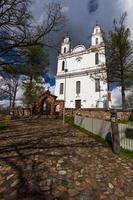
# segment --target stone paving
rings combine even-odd
[[[94,139],[68,125],[63,125],[61,121],[57,120],[36,119],[28,120],[14,122],[10,128],[6,130],[0,131],[0,200],[133,200],[133,161],[123,156],[114,155],[109,147],[99,143]]]

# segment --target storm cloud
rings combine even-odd
[[[133,16],[132,12],[133,8],[132,0],[80,0],[58,0],[63,3],[63,8],[62,10],[67,17],[68,18],[68,22],[66,28],[62,32],[60,36],[61,39],[65,34],[69,34],[73,43],[73,47],[74,46],[80,42],[84,43],[87,46],[89,46],[93,26],[97,23],[95,22],[98,21],[104,31],[107,32],[111,29],[112,25],[112,22],[114,18],[119,19],[123,12],[127,11],[128,15],[127,23],[131,29],[131,31],[133,27],[132,20]],[[45,13],[43,9],[44,7],[44,0],[34,0],[35,2],[34,6],[33,7],[33,12],[36,18],[40,21],[42,20]],[[56,66],[55,57],[51,65],[51,74],[54,74],[56,71]],[[51,1],[49,0],[45,0],[45,4]]]
[[[90,13],[95,12],[98,8],[99,5],[98,2],[99,4],[98,0],[90,0],[88,4],[89,11]]]
[[[70,34],[73,40],[79,41],[83,41],[87,42],[89,36],[90,36],[92,29],[92,28],[95,24],[97,20],[99,23],[105,31],[107,31],[111,28],[113,19],[115,18],[118,19],[121,15],[123,12],[127,11],[128,15],[128,23],[131,27],[132,25],[132,19],[133,15],[132,13],[133,7],[132,0],[81,0],[60,0],[59,1],[63,3],[63,8],[62,10],[67,17],[68,19],[68,23],[64,32],[64,34],[66,33]],[[41,21],[45,15],[45,13],[44,9],[47,3],[48,5],[48,3],[53,0],[33,0],[34,3],[32,7],[33,13],[36,19],[37,17],[38,21]],[[57,2],[58,0],[54,0]]]

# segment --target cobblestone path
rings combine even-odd
[[[63,126],[61,121],[55,120],[48,120],[42,119],[38,120],[34,120],[14,122],[9,130],[0,131],[0,200],[77,200],[133,200],[133,161],[121,156],[114,155],[110,149],[102,144],[99,143],[94,139],[79,131],[72,128],[68,125]]]

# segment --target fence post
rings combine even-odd
[[[117,115],[117,111],[113,109],[111,111],[111,122],[112,136],[112,145],[113,151],[115,154],[119,154],[120,152],[120,140],[118,126]]]

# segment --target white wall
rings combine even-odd
[[[82,70],[87,69],[94,68],[98,66],[96,65],[95,64],[95,55],[97,51],[93,52],[90,52],[89,48],[88,50],[82,51],[75,54],[67,55],[65,55],[59,58],[58,63],[58,68],[57,75],[61,73],[65,73],[62,70],[62,64],[63,60],[65,62],[65,66],[68,70],[69,72],[74,71]],[[103,65],[105,63],[105,59],[104,50],[103,47],[99,52],[99,65]]]
[[[84,76],[79,76],[75,77],[71,76],[72,77],[66,77],[66,107],[69,108],[75,108],[75,100],[81,100],[81,108],[85,108],[96,107],[96,104],[99,99],[99,92],[95,92],[95,80],[91,78],[90,79],[90,75],[82,75]],[[64,83],[65,86],[65,79],[63,78],[59,79],[57,79],[56,84],[56,86],[55,95],[59,97],[56,99],[63,100],[64,100],[64,92],[63,95],[61,95],[59,94],[60,88],[60,83]],[[107,93],[107,86],[102,80],[100,84],[101,86],[101,97]],[[76,81],[80,81],[81,86],[80,91],[79,97],[78,95],[77,97],[76,90]]]

